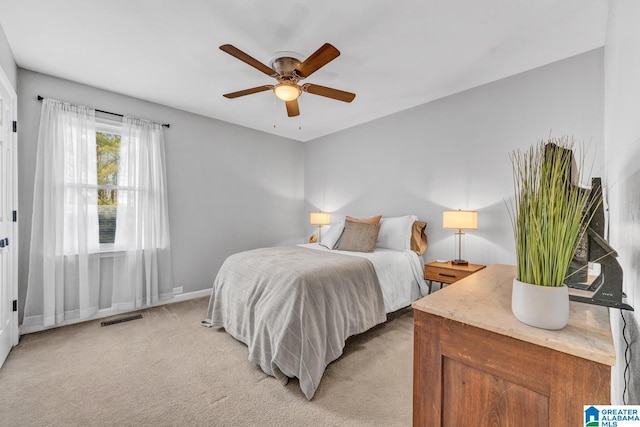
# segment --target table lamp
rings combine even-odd
[[[321,229],[322,225],[326,225],[330,224],[330,214],[323,212],[310,212],[310,224],[314,225],[318,225],[318,243],[322,242],[321,241]]]
[[[455,211],[443,211],[443,229],[455,229],[459,230],[454,234],[458,235],[458,258],[451,261],[453,265],[468,265],[468,261],[462,259],[461,254],[461,237],[463,234],[462,230],[477,230],[477,211],[468,211],[459,210]]]

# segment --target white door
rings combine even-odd
[[[13,214],[17,207],[17,135],[14,131],[14,120],[16,120],[16,113],[17,97],[4,72],[0,67],[0,366],[3,364],[11,348],[18,343],[18,322],[17,309],[14,302],[17,298],[17,260],[18,256],[17,245],[17,215]]]

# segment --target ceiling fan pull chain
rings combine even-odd
[[[273,127],[275,130],[276,126],[277,116],[276,117],[277,97],[276,98],[275,94],[273,94],[272,99],[273,99],[272,108]]]

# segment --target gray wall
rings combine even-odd
[[[515,263],[511,224],[505,202],[512,194],[512,173],[509,152],[518,148],[524,148],[549,135],[573,135],[577,141],[585,141],[588,169],[596,176],[602,176],[603,130],[603,49],[599,49],[423,105],[334,134],[305,143],[305,195],[307,211],[317,209],[355,216],[415,214],[428,222],[429,247],[424,260],[454,258],[456,241],[452,230],[442,230],[442,211],[446,209],[473,209],[479,211],[478,230],[468,232],[463,241],[463,257],[475,263]]]
[[[629,360],[628,387],[624,403],[640,405],[640,345],[638,339],[638,319],[636,314],[640,307],[640,53],[637,42],[640,38],[640,28],[637,24],[637,18],[640,14],[640,2],[633,0],[617,0],[610,3],[607,39],[605,47],[605,140],[606,175],[605,188],[608,195],[610,227],[609,241],[618,253],[618,260],[624,271],[624,290],[628,297],[628,303],[635,308],[635,312],[623,311],[627,325],[625,335],[631,346]],[[624,355],[626,347],[623,337],[621,313],[618,309],[610,311],[617,356],[617,362],[613,372],[613,401],[617,404],[623,404],[625,359]]]
[[[183,286],[185,293],[210,288],[216,273],[225,258],[232,253],[255,247],[299,243],[303,238],[303,164],[304,148],[301,143],[152,103],[26,70],[20,69],[19,74],[19,221],[20,241],[19,296],[21,314],[26,293],[36,148],[41,105],[36,99],[37,95],[63,100],[171,125],[170,129],[165,129],[169,208],[175,287]]]
[[[8,78],[15,91],[17,87],[17,71],[18,69],[11,49],[9,45],[4,32],[0,25],[0,66],[4,71]]]

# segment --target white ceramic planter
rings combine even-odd
[[[512,310],[517,319],[523,323],[532,326],[545,329],[554,330],[562,329],[568,324],[569,316],[569,295],[567,286],[557,287],[539,286],[519,281],[514,278],[512,292]]]

